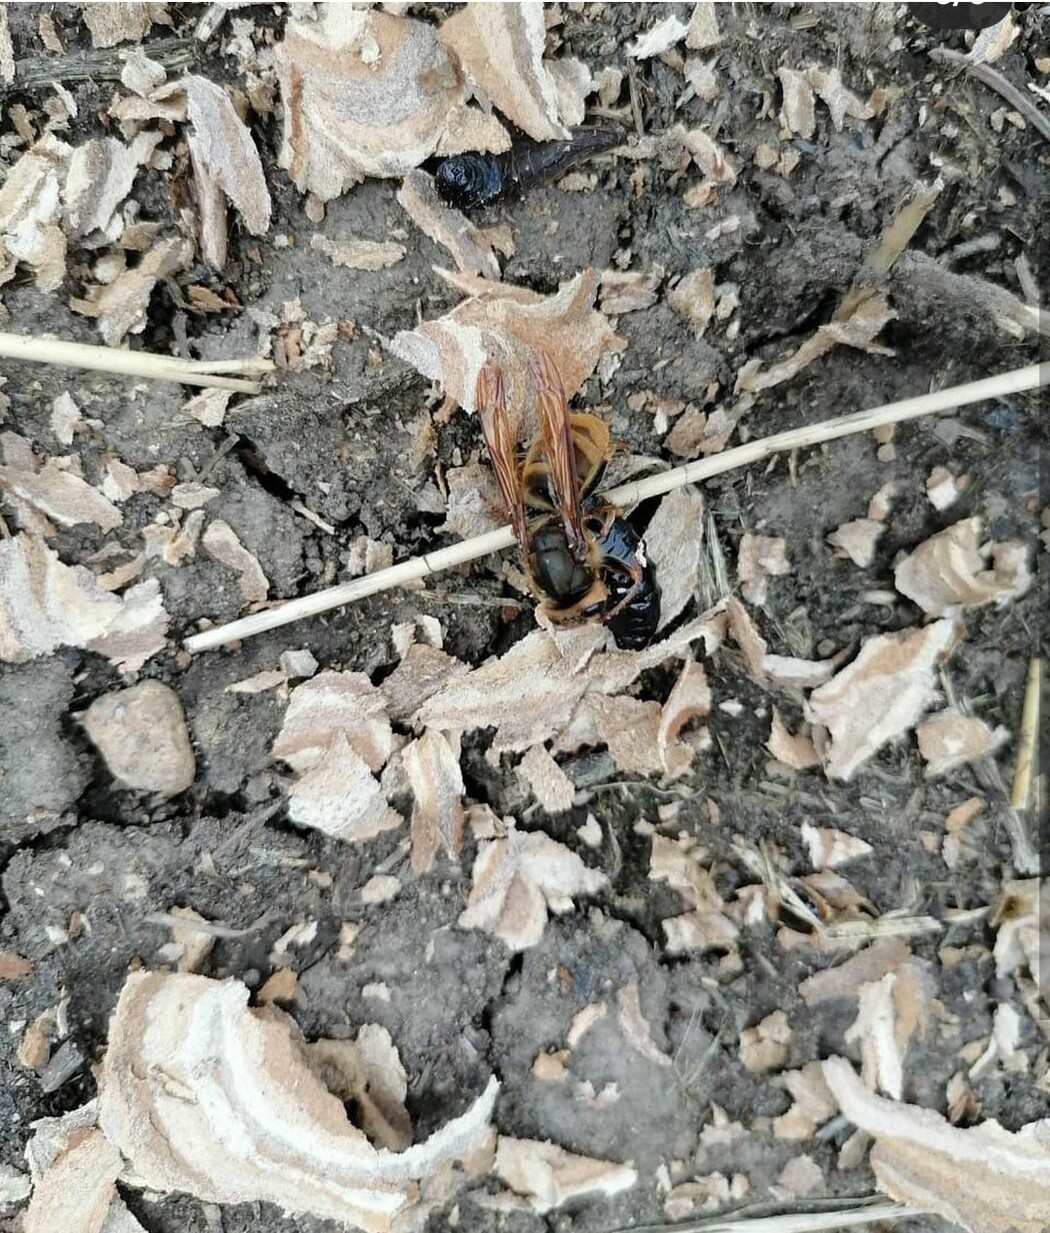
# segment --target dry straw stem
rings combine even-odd
[[[965,69],[973,76],[988,86],[1014,107],[1040,134],[1045,140],[1050,141],[1050,122],[1027,96],[989,64],[971,61],[963,54],[948,48],[935,48],[928,53],[937,62],[955,65]]]
[[[922,1209],[906,1204],[878,1200],[866,1202],[862,1200],[857,1206],[830,1206],[817,1210],[793,1212],[775,1215],[741,1216],[639,1226],[632,1233],[821,1233],[923,1215]]]
[[[776,453],[804,448],[872,429],[884,424],[897,423],[1028,390],[1050,381],[1050,364],[1038,364],[771,436],[611,490],[604,495],[610,502],[624,508],[690,483],[762,461]],[[426,576],[513,546],[514,536],[509,526],[423,556],[412,558],[376,573],[299,598],[186,638],[184,648],[193,653],[211,649],[339,607],[377,593],[420,580]]]
[[[1017,761],[1010,799],[1012,809],[1021,810],[1026,809],[1030,798],[1032,773],[1036,740],[1038,735],[1041,695],[1042,660],[1034,657],[1030,663],[1027,683],[1023,704]]]
[[[272,361],[258,357],[241,360],[211,361],[184,360],[143,351],[130,351],[95,345],[0,332],[0,358],[43,363],[66,367],[98,371],[194,386],[217,387],[256,395],[262,390],[259,382],[219,374],[261,374],[275,369]]]

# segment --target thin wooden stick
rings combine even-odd
[[[920,1207],[883,1200],[852,1206],[829,1207],[823,1210],[799,1211],[767,1216],[748,1216],[746,1212],[735,1216],[717,1217],[679,1222],[634,1226],[633,1233],[819,1233],[857,1227],[878,1222],[902,1219],[925,1214]],[[626,1233],[625,1229],[615,1233]]]
[[[215,373],[262,373],[274,370],[273,362],[259,357],[237,360],[203,361],[187,360],[141,351],[128,351],[103,346],[0,332],[0,358],[41,363],[178,383],[186,385],[222,388],[257,395],[261,389],[259,382],[221,375]]]
[[[1015,810],[1023,810],[1028,807],[1036,742],[1038,737],[1041,694],[1042,662],[1037,656],[1030,661],[1028,679],[1023,704],[1018,752],[1015,772],[1009,804]]]
[[[1006,397],[1050,382],[1050,364],[1032,366],[764,438],[647,478],[617,487],[604,495],[613,504],[626,508],[681,486],[766,459],[774,453],[811,446],[892,423],[898,423],[993,398]],[[508,526],[429,554],[410,559],[361,578],[302,597],[186,638],[184,648],[193,653],[211,649],[344,605],[512,546],[515,541],[512,529]]]

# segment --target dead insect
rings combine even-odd
[[[476,208],[506,198],[554,178],[603,150],[622,144],[626,133],[621,128],[591,127],[573,129],[570,140],[538,142],[523,138],[514,142],[510,150],[500,154],[472,152],[446,158],[436,167],[435,178],[437,191],[446,203],[458,209]]]
[[[519,464],[516,434],[508,411],[502,369],[489,362],[481,368],[477,381],[477,406],[485,442],[512,522],[530,584],[551,621],[562,625],[597,620],[609,625],[618,647],[638,650],[651,642],[659,623],[660,599],[654,572],[633,529],[611,505],[602,501],[596,492],[614,448],[608,426],[595,415],[570,413],[561,378],[548,354],[535,351],[529,364],[535,385],[539,434]]]

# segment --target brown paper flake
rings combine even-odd
[[[260,156],[247,126],[238,114],[227,92],[220,86],[204,77],[190,74],[180,78],[180,84],[186,95],[188,119],[194,130],[189,138],[194,154],[195,166],[217,185],[237,210],[249,232],[256,236],[265,234],[269,227],[271,212],[271,201]]]
[[[679,615],[698,591],[704,527],[704,500],[698,486],[688,485],[674,490],[662,499],[647,529],[644,542],[646,552],[655,569],[661,592],[660,628],[662,629]]]
[[[930,503],[939,512],[949,508],[969,485],[969,476],[956,477],[944,466],[936,466],[931,471],[926,481],[925,488]]]
[[[861,518],[844,523],[827,536],[827,541],[836,551],[836,556],[848,558],[860,568],[868,568],[874,559],[876,544],[885,529],[884,523],[870,518]]]
[[[335,4],[323,6],[316,20],[291,17],[275,55],[285,115],[283,141],[277,160],[301,192],[311,192],[323,202],[336,197],[367,176],[392,177],[403,175],[433,154],[444,136],[457,132],[470,135],[465,148],[480,148],[478,138],[501,139],[496,148],[508,148],[509,139],[501,128],[464,107],[467,88],[461,69],[430,24],[385,12]]]
[[[671,1066],[673,1062],[671,1056],[659,1048],[653,1039],[651,1026],[642,1013],[637,977],[617,991],[618,1019],[624,1038],[629,1046],[648,1062],[663,1067]]]
[[[65,1233],[95,1233],[108,1225],[107,1217],[116,1198],[115,1183],[123,1165],[120,1153],[98,1129],[83,1129],[70,1136],[64,1149],[59,1152],[40,1176],[36,1178],[32,1197],[24,1218],[24,1233],[52,1233],[60,1228]]]
[[[733,951],[739,929],[725,913],[725,906],[710,873],[701,863],[707,854],[690,836],[672,840],[658,834],[653,836],[649,873],[650,880],[665,881],[682,896],[691,911],[662,921],[667,940],[667,948],[670,953],[717,950]]]
[[[864,1083],[872,1090],[881,1090],[895,1100],[903,1099],[905,1056],[908,1044],[914,1035],[925,1035],[929,1013],[929,1003],[933,990],[927,963],[909,958],[892,971],[886,973],[876,981],[862,984],[858,990],[858,1014],[845,1035],[846,1042],[856,1044],[860,1051]]]
[[[807,80],[819,98],[828,107],[835,130],[841,133],[846,116],[862,120],[871,119],[875,114],[871,106],[846,89],[838,68],[827,70],[814,66],[807,71]]]
[[[561,746],[576,748],[581,744],[605,744],[619,771],[646,774],[663,771],[664,760],[660,742],[661,708],[656,701],[646,701],[622,695],[606,696],[587,694],[580,703]]]
[[[319,673],[293,690],[282,728],[273,746],[273,756],[286,762],[302,774],[318,765],[335,736],[342,734],[371,770],[379,771],[393,750],[393,737],[383,693],[372,684],[366,674],[353,672],[340,673],[330,670]]]
[[[806,708],[807,719],[828,728],[832,741],[825,763],[826,776],[847,781],[864,762],[888,742],[910,730],[935,697],[935,666],[949,654],[956,637],[953,622],[944,619],[926,627],[866,638],[856,659],[810,695]]]
[[[875,338],[886,324],[897,316],[883,296],[876,294],[861,301],[848,319],[823,325],[788,357],[764,370],[760,360],[749,360],[738,372],[734,393],[756,393],[776,386],[792,378],[810,364],[837,346],[844,345],[875,354],[892,355],[891,351],[875,342]]]
[[[463,794],[465,790],[457,752],[444,734],[428,729],[422,736],[406,745],[402,752],[402,761],[414,799],[411,820],[411,869],[417,875],[430,870],[439,851],[457,861],[461,853],[464,824]]]
[[[527,751],[518,768],[518,772],[546,814],[564,813],[572,807],[575,794],[575,786],[542,743],[537,744]]]
[[[137,266],[123,272],[108,284],[88,286],[85,299],[73,299],[69,306],[84,316],[97,319],[100,333],[108,346],[118,346],[129,333],[139,333],[145,328],[149,302],[158,281],[187,267],[194,248],[190,241],[170,236],[157,243],[143,255]]]
[[[785,1012],[777,1009],[753,1027],[743,1030],[740,1039],[740,1055],[742,1066],[751,1073],[764,1073],[782,1068],[790,1054],[791,1030]]]
[[[674,13],[657,22],[637,37],[626,49],[627,56],[634,59],[648,59],[666,52],[683,40],[690,30],[690,26],[682,22]]]
[[[543,61],[546,33],[542,6],[528,3],[491,4],[469,3],[445,20],[438,33],[439,41],[454,54],[476,87],[515,125],[537,141],[568,139],[570,132],[559,122],[557,88]]]
[[[597,626],[585,626],[556,636],[538,629],[513,646],[502,658],[492,660],[463,675],[448,679],[441,690],[424,703],[413,720],[417,725],[432,726],[444,731],[468,731],[481,727],[497,727],[497,736],[492,747],[498,751],[528,748],[556,733],[567,723],[576,704],[589,686],[582,669],[590,657],[605,641],[605,631]]]
[[[716,4],[711,0],[701,0],[695,4],[694,2],[685,41],[687,47],[692,50],[705,50],[720,45],[722,38],[719,29]]]
[[[539,943],[549,911],[560,913],[571,910],[573,896],[593,896],[607,887],[607,878],[599,871],[590,869],[569,849],[541,832],[524,832],[512,827],[507,835],[482,845],[474,864],[470,897],[458,923],[463,928],[477,928],[501,938],[512,951],[521,951]]]
[[[732,164],[720,146],[702,129],[695,128],[682,131],[681,135],[685,147],[693,161],[712,184],[732,187],[736,182],[736,173]],[[680,126],[674,130],[676,136]]]
[[[964,1129],[951,1126],[937,1111],[887,1099],[872,1093],[845,1058],[831,1058],[823,1063],[825,1077],[845,1117],[875,1138],[870,1160],[880,1190],[892,1198],[958,1225],[969,1233],[1044,1233],[1050,1218],[1050,1119],[1032,1122],[1014,1134],[992,1120]]]
[[[465,539],[497,530],[507,523],[507,514],[493,468],[483,463],[472,463],[461,467],[450,468],[444,473],[448,494],[446,505],[446,521],[437,529],[442,532],[453,532]]]
[[[71,470],[59,465],[59,459],[38,457],[26,448],[18,448],[13,457],[16,434],[4,433],[0,439],[4,449],[5,465],[0,466],[0,487],[21,509],[23,502],[52,522],[67,527],[91,522],[106,532],[123,524],[123,515],[107,498]]]
[[[741,593],[748,602],[757,606],[763,605],[768,594],[768,578],[787,575],[792,569],[786,553],[786,545],[783,538],[745,532],[741,537],[738,553],[737,577],[741,587]]]
[[[408,647],[398,666],[378,687],[385,701],[388,717],[395,722],[402,722],[412,715],[453,677],[462,676],[470,670],[468,665],[438,648],[418,642]]]
[[[514,1192],[526,1197],[532,1210],[542,1215],[583,1195],[596,1194],[611,1196],[633,1187],[637,1180],[637,1173],[632,1166],[574,1154],[551,1142],[516,1138],[499,1135],[494,1169],[498,1177]]]
[[[782,66],[777,72],[781,85],[783,100],[780,113],[780,118],[783,134],[788,137],[795,135],[808,139],[813,136],[815,129],[815,107],[812,87],[805,74],[799,71]]]
[[[216,940],[215,936],[192,927],[193,923],[205,922],[205,918],[191,908],[183,906],[173,906],[168,915],[188,922],[186,926],[172,925],[172,941],[179,950],[176,965],[180,972],[199,972],[206,962],[214,947]]]
[[[917,726],[916,731],[920,753],[927,764],[925,772],[927,779],[939,776],[978,759],[991,756],[1009,740],[1010,732],[1001,725],[994,730],[977,717],[963,715],[952,707],[933,715]]]
[[[335,266],[362,271],[375,271],[393,266],[405,258],[406,249],[403,245],[390,241],[376,241],[360,239],[331,239],[316,232],[311,238],[310,247],[328,257]]]
[[[806,822],[802,822],[799,833],[802,842],[807,846],[810,864],[815,870],[834,869],[842,865],[870,854],[873,850],[870,844],[845,832],[830,827],[815,827]]]
[[[403,1152],[411,1146],[413,1138],[412,1122],[404,1103],[407,1093],[407,1074],[389,1032],[381,1025],[367,1024],[359,1029],[356,1040],[323,1039],[306,1045],[306,1059],[310,1068],[323,1084],[347,1106],[354,1108],[364,1132],[377,1146],[390,1152]]]
[[[284,723],[271,753],[290,764],[302,777],[291,787],[289,813],[292,820],[352,842],[361,842],[400,824],[400,815],[388,807],[386,797],[374,773],[382,767],[393,749],[393,735],[385,711],[385,699],[363,673],[324,672],[294,689]]]
[[[563,284],[555,295],[543,296],[528,289],[464,275],[446,275],[447,279],[469,296],[444,317],[422,323],[414,330],[399,332],[390,343],[391,351],[431,380],[439,382],[448,398],[469,412],[475,411],[475,389],[479,370],[490,359],[503,367],[508,406],[520,436],[525,408],[534,406],[535,384],[529,361],[537,348],[546,351],[557,369],[569,399],[581,388],[605,353],[620,350],[626,345],[593,305],[598,284],[598,272],[589,268]],[[534,434],[536,424],[528,424],[529,436]]]
[[[18,954],[8,951],[0,951],[0,981],[17,980],[29,974],[33,968],[32,962]]]
[[[158,132],[145,132],[137,135],[128,146],[112,137],[94,139],[74,148],[69,156],[62,193],[67,231],[70,238],[87,237],[95,233],[105,233],[108,239],[118,238],[123,229],[123,220],[114,216],[128,196],[139,171],[148,164],[163,135]]]
[[[65,566],[40,537],[20,534],[0,542],[0,659],[15,663],[49,654],[60,644],[98,650],[133,670],[164,644],[163,634],[167,622],[156,581],[136,587],[121,599],[102,590],[88,568]],[[138,653],[125,656],[127,639],[138,630],[144,636]]]
[[[800,1069],[784,1072],[778,1080],[792,1097],[793,1103],[788,1112],[773,1119],[772,1127],[775,1137],[789,1141],[802,1141],[812,1138],[818,1127],[835,1115],[839,1108],[824,1079],[821,1063],[811,1061]]]
[[[766,747],[775,759],[794,770],[808,770],[820,765],[820,758],[810,737],[801,732],[793,735],[789,732],[775,706],[772,711],[770,736],[766,743]]]
[[[961,521],[926,540],[896,566],[894,578],[897,591],[916,602],[929,616],[941,616],[955,611],[1021,597],[1032,585],[1026,545],[1016,540],[980,545],[981,521],[977,516]]]
[[[20,156],[8,172],[0,193],[0,282],[6,282],[15,274],[15,262],[23,262],[34,269],[37,287],[44,292],[56,291],[65,277],[66,239],[61,223],[61,183],[70,147],[51,135],[47,135]]]
[[[658,298],[657,289],[665,274],[663,267],[656,265],[649,271],[622,271],[608,268],[602,272],[600,282],[599,304],[601,311],[611,316],[618,316],[626,313],[643,310],[653,305]]]
[[[879,980],[884,975],[897,969],[911,958],[911,950],[900,937],[880,938],[839,965],[826,969],[807,978],[800,984],[799,991],[808,1006],[813,1007],[829,1000],[844,998],[856,998],[862,985]]]
[[[666,301],[669,307],[683,317],[692,325],[697,338],[702,336],[715,311],[715,288],[713,271],[709,266],[686,274],[666,295]]]
[[[474,226],[464,214],[444,203],[437,194],[432,176],[418,169],[407,172],[397,196],[398,202],[414,222],[431,240],[447,249],[461,272],[499,281],[501,275],[499,263],[494,250],[496,246],[492,230],[484,231]]]
[[[417,1202],[419,1187],[457,1161],[466,1161],[490,1142],[489,1120],[498,1088],[495,1079],[465,1113],[407,1152],[380,1150],[348,1118],[341,1096],[328,1090],[313,1071],[309,1050],[292,1020],[274,1008],[262,1013],[249,1010],[247,988],[237,980],[217,981],[185,974],[137,973],[128,977],[111,1021],[108,1048],[100,1072],[100,1125],[110,1143],[121,1152],[143,1184],[159,1192],[182,1191],[210,1203],[270,1202],[289,1212],[354,1224],[377,1233]]]
[[[1035,878],[1010,880],[1004,883],[998,896],[992,906],[989,923],[997,930],[994,952],[997,977],[1010,976],[1015,978],[1026,970],[1037,981],[1046,977],[1040,966],[1040,946],[1044,944],[1041,927],[1043,905],[1041,897],[1045,892],[1045,885]]]
[[[108,48],[127,41],[138,42],[149,33],[153,24],[171,25],[166,4],[145,0],[121,0],[115,2],[81,3],[83,19],[91,34],[93,47]]]
[[[205,528],[201,541],[202,545],[215,560],[238,574],[241,593],[244,603],[257,603],[266,599],[269,589],[269,583],[256,557],[245,548],[230,525],[221,520],[214,520]]]
[[[693,747],[678,739],[683,727],[692,720],[707,718],[711,709],[712,695],[703,666],[687,655],[679,676],[662,708],[657,738],[663,768],[672,778],[685,772],[692,763]]]
[[[735,596],[730,596],[726,602],[729,635],[738,648],[748,674],[757,684],[765,685],[767,681],[765,667],[767,644],[760,634],[753,620],[744,605]]]

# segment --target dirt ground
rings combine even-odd
[[[988,916],[950,914],[991,904],[1016,867],[996,787],[969,765],[929,780],[912,737],[886,747],[846,784],[776,764],[766,748],[772,704],[795,731],[801,697],[761,690],[730,646],[704,664],[713,695],[709,745],[675,783],[621,773],[601,748],[558,759],[579,790],[571,811],[547,816],[530,798],[509,756],[492,765],[484,732],[463,739],[465,798],[553,836],[609,876],[609,889],[548,923],[539,944],[515,956],[496,936],[455,925],[469,892],[476,841],[423,877],[409,873],[402,829],[353,846],[290,823],[284,806],[292,774],[270,755],[288,700],[280,690],[231,694],[229,685],[276,666],[282,651],[308,647],[322,669],[363,671],[379,684],[396,664],[389,628],[423,614],[440,620],[445,650],[473,666],[516,643],[535,623],[492,559],[212,653],[179,655],[178,639],[244,612],[236,575],[202,551],[176,568],[152,560],[171,622],[169,646],[137,674],[171,684],[184,707],[198,767],[192,788],[169,800],[119,788],[81,725],[89,704],[128,682],[104,657],[72,648],[0,669],[0,948],[30,961],[30,974],[0,983],[0,1162],[21,1169],[30,1124],[90,1099],[112,1009],[130,967],[155,965],[171,931],[145,918],[180,904],[226,926],[203,971],[258,987],[273,973],[272,946],[293,924],[316,921],[316,935],[293,955],[299,994],[288,1009],[307,1037],[351,1035],[365,1021],[386,1026],[402,1055],[417,1139],[463,1111],[494,1073],[502,1084],[495,1117],[500,1134],[551,1140],[577,1153],[635,1164],[636,1186],[545,1214],[493,1212],[476,1199],[498,1185],[483,1181],[430,1218],[430,1230],[610,1230],[665,1220],[661,1165],[673,1182],[716,1171],[748,1178],[745,1202],[804,1203],[777,1184],[786,1163],[806,1151],[824,1178],[810,1198],[874,1193],[870,1167],[837,1163],[853,1127],[840,1118],[804,1144],[777,1138],[770,1125],[792,1102],[774,1073],[750,1073],[740,1061],[740,1033],[781,1009],[792,1027],[785,1070],[857,1048],[845,1040],[856,1003],[805,1004],[799,982],[838,959],[809,945],[783,949],[769,920],[741,931],[735,968],[719,954],[668,955],[662,921],[682,910],[677,892],[648,878],[651,836],[636,825],[677,801],[673,831],[697,835],[722,898],[757,880],[735,848],[776,845],[790,871],[809,870],[800,824],[833,827],[873,846],[848,877],[879,912],[931,915],[942,927],[908,939],[934,984],[940,1022],[907,1050],[903,1099],[941,1111],[963,1047],[988,1037],[996,1007],[1012,1002],[1021,1013],[1023,1067],[988,1066],[973,1082],[974,1121],[995,1118],[1010,1131],[1046,1113],[1046,1039],[1009,978],[996,977]],[[944,269],[986,280],[1022,297],[1014,260],[1026,254],[1046,303],[1047,143],[1032,126],[992,118],[1004,101],[977,79],[929,59],[931,47],[967,48],[961,32],[932,33],[898,5],[718,5],[717,95],[680,104],[685,81],[672,55],[631,62],[644,132],[699,125],[728,152],[739,174],[710,207],[687,209],[682,177],[653,160],[638,192],[630,159],[602,159],[591,192],[539,187],[480,216],[509,224],[515,246],[502,277],[545,293],[585,266],[605,270],[629,247],[631,268],[677,275],[708,265],[738,293],[737,330],[717,321],[702,337],[663,301],[619,318],[627,352],[608,382],[592,376],[576,405],[599,406],[631,453],[668,457],[649,411],[628,408],[634,391],[699,402],[715,381],[726,404],[745,360],[776,361],[828,320],[881,230],[919,182],[943,175],[946,187],[910,246]],[[483,457],[476,422],[461,413],[437,430],[434,456],[420,460],[413,450],[421,415],[435,406],[428,383],[383,348],[381,339],[449,310],[460,296],[432,271],[449,257],[413,227],[395,200],[397,181],[371,179],[329,204],[319,225],[277,164],[278,119],[252,117],[276,214],[261,239],[232,228],[230,261],[221,279],[201,263],[182,279],[233,291],[245,312],[187,313],[175,282],[157,287],[137,347],[216,358],[255,353],[258,327],[248,308],[272,312],[299,296],[306,320],[354,322],[335,342],[329,370],[280,371],[271,391],[233,401],[222,426],[206,427],[180,411],[189,392],[174,385],[5,363],[8,429],[52,453],[51,404],[67,390],[94,425],[75,439],[85,476],[95,482],[108,454],[139,470],[162,464],[221,489],[207,516],[226,521],[263,568],[273,600],[303,595],[343,578],[357,536],[391,545],[394,561],[449,543],[435,471]],[[783,537],[791,566],[752,615],[774,651],[822,659],[875,634],[922,624],[909,601],[874,602],[901,555],[957,519],[980,514],[990,538],[1024,540],[1039,558],[1040,454],[1048,430],[1033,394],[899,427],[889,458],[866,433],[708,481],[703,492],[731,570],[743,532]],[[1047,354],[1036,333],[1019,340],[905,260],[885,282],[895,317],[880,336],[892,356],[838,347],[777,388],[757,395],[740,428],[751,438],[1029,364]],[[944,671],[954,697],[1012,736],[995,758],[1009,786],[1029,658],[1045,651],[1046,571],[1016,603],[966,613],[966,642]],[[890,92],[882,114],[835,129],[823,105],[790,178],[754,164],[758,146],[778,142],[779,67],[835,67],[856,95]],[[126,1188],[122,1195],[148,1233],[319,1233],[337,1226],[261,1205],[219,1206]],[[541,1083],[531,1071],[536,1055],[561,1046],[574,1014],[634,982],[664,1066],[627,1047],[611,1014],[572,1053],[572,1084]],[[558,54],[626,68],[625,47],[657,19],[656,5],[561,5]],[[3,289],[11,329],[97,343],[95,325],[68,307],[79,288],[73,259],[65,283],[46,295],[21,275]],[[54,1087],[15,1056],[27,1024],[64,999],[68,1067]],[[836,557],[824,537],[865,513],[871,496],[890,480],[899,492],[869,568]],[[314,231],[404,243],[405,260],[375,272],[338,268],[309,244]],[[1015,84],[1046,79],[1047,19],[1041,6],[1019,6],[1021,34],[995,67]],[[74,7],[25,5],[9,11],[16,60],[42,56],[36,20],[50,10],[70,51],[91,46]],[[143,39],[188,39],[197,72],[236,85],[221,29],[202,45],[191,38],[203,5],[170,5],[174,26]],[[69,79],[78,112],[64,140],[96,136],[112,81]],[[950,869],[941,849],[947,812],[975,794],[987,800]],[[936,465],[973,478],[955,506],[939,513],[925,497],[926,479]],[[104,540],[97,527],[60,528],[51,545],[68,564],[85,562]],[[159,171],[137,181],[143,215],[168,221],[178,207]],[[161,499],[144,491],[123,505],[126,543],[154,518]],[[402,878],[393,902],[365,905],[360,888],[379,870]],[[721,1146],[700,1146],[718,1108],[747,1132]],[[666,668],[644,674],[636,696],[665,700],[674,675]],[[13,102],[39,109],[51,85],[6,87],[4,116]],[[938,1233],[953,1226],[929,1216],[897,1222],[902,1233]],[[251,8],[253,24],[279,36],[286,13]],[[620,1090],[610,1106],[580,1100],[579,1083]],[[340,927],[361,925],[351,961],[338,958]],[[576,835],[590,813],[602,830],[594,851]],[[296,497],[335,530],[324,531],[290,507]],[[628,78],[616,106],[634,129]],[[411,6],[433,21],[441,6]],[[12,1207],[0,1228],[20,1228]]]

